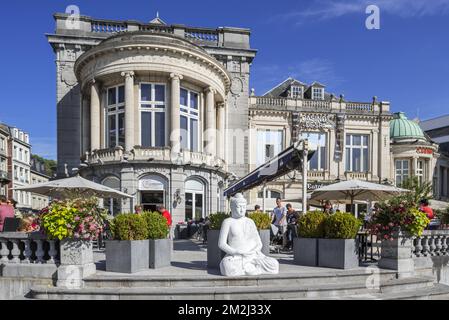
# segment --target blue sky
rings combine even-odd
[[[4,2],[1,6],[4,31],[0,53],[0,63],[3,75],[0,79],[0,121],[17,126],[30,133],[34,153],[50,158],[56,158],[56,112],[55,57],[43,34],[54,32],[53,12],[64,12],[68,5],[78,5],[82,14],[99,18],[117,19],[152,20],[158,11],[165,22],[208,27],[229,26],[246,27],[252,30],[251,45],[259,51],[252,67],[251,87],[260,95],[290,76],[306,82],[318,81],[326,85],[329,91],[353,101],[371,101],[373,96],[390,101],[393,111],[405,111],[410,118],[426,119],[449,113],[449,42],[447,37],[449,29],[449,0],[280,0],[276,1],[236,0],[217,1],[205,0],[186,1],[182,0],[129,0],[125,1],[86,0],[56,1],[52,0]],[[379,5],[381,22],[380,30],[369,30],[365,28],[366,8],[369,3]]]

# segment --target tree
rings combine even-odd
[[[407,189],[411,191],[401,196],[410,203],[418,205],[421,199],[431,199],[432,195],[432,190],[433,190],[431,182],[424,182],[420,183],[418,177],[414,176],[404,180],[401,186],[402,188]]]
[[[57,169],[57,162],[54,160],[45,159],[45,158],[33,154],[31,157],[36,161],[42,163],[43,163],[45,170],[45,174],[51,177],[54,177],[56,173]]]

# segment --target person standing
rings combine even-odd
[[[0,195],[0,232],[4,231],[3,230],[5,218],[13,218],[15,217],[15,213],[14,208],[13,206],[7,203],[7,201],[6,197],[2,195],[1,197]]]
[[[273,221],[274,226],[278,228],[279,232],[282,233],[283,239],[283,247],[287,246],[287,210],[286,208],[282,206],[281,198],[277,198],[276,201],[276,206],[273,210],[272,214],[271,215],[271,221]]]
[[[286,206],[287,210],[287,214],[286,218],[287,222],[287,241],[288,239],[287,245],[288,249],[292,248],[293,246],[293,239],[298,236],[297,235],[297,222],[299,218],[299,214],[294,210],[291,204],[287,204]]]
[[[167,209],[163,205],[159,205],[157,208],[157,210],[161,215],[165,217],[167,221],[167,224],[170,228],[172,225],[172,220],[171,215]]]

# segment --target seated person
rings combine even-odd
[[[279,264],[277,260],[263,255],[261,251],[262,247],[262,243],[254,221],[245,217],[246,207],[247,203],[242,194],[238,194],[231,199],[231,209],[232,217],[224,220],[221,228],[219,240],[219,247],[227,254],[221,262],[220,267],[221,274],[225,276],[250,276],[264,274],[279,274]]]

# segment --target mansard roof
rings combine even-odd
[[[301,86],[305,89],[303,91],[305,95],[303,98],[310,99],[310,94],[306,93],[313,87],[317,87],[324,88],[326,86],[316,81],[309,85],[306,84],[296,79],[289,77],[281,83],[276,86],[264,94],[263,96],[268,97],[287,97],[288,95],[287,93],[292,85]],[[324,100],[331,100],[331,94],[326,92],[325,92],[324,96]]]

